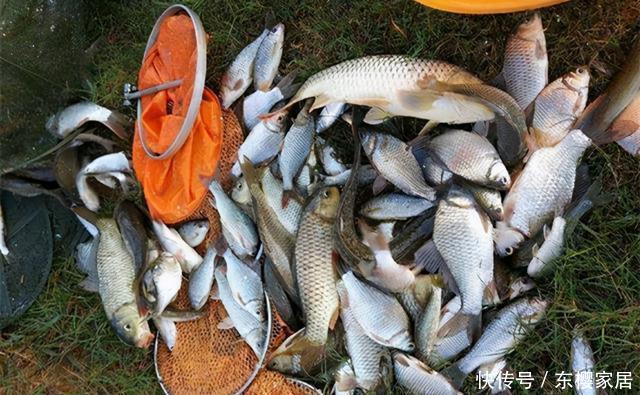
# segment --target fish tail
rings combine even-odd
[[[296,193],[296,192],[291,189],[286,189],[288,190],[283,190],[283,193],[281,201],[281,206],[284,210],[285,209],[287,208],[289,203],[292,198],[295,199],[297,198]]]
[[[463,383],[466,378],[467,374],[461,371],[457,364],[453,364],[447,368],[440,373],[442,374],[450,379],[452,385],[457,389],[461,388]]]
[[[305,329],[303,328],[286,339],[282,345],[276,349],[270,359],[272,360],[280,355],[290,355],[299,357],[299,366],[295,366],[296,373],[302,373],[309,372],[320,362],[325,358],[326,352],[325,344],[318,344],[310,340],[305,334]]]
[[[293,71],[285,76],[277,85],[277,87],[280,91],[283,96],[283,99],[287,99],[293,96],[300,88],[300,84],[294,84],[293,82],[297,76],[297,71]],[[297,94],[285,107],[288,107],[294,103],[298,101],[302,100],[302,98],[297,98]]]

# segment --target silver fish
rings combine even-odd
[[[98,195],[88,184],[88,178],[99,175],[115,173],[121,173],[132,174],[132,170],[129,161],[123,152],[119,152],[101,156],[87,164],[77,173],[75,181],[79,196],[87,208],[95,212],[100,208],[100,201]]]
[[[165,309],[176,297],[180,289],[182,282],[182,271],[179,263],[174,256],[166,252],[162,252],[150,265],[149,269],[144,273],[142,281],[142,292],[146,300],[152,307],[152,312],[155,316],[161,314]]]
[[[501,74],[505,84],[506,90],[516,101],[522,110],[527,108],[548,83],[548,62],[545,37],[540,16],[537,12],[530,20],[520,25],[516,33],[509,38],[506,45],[504,65]]]
[[[460,130],[452,129],[430,140],[426,139],[417,145],[424,145],[428,152],[433,154],[450,171],[465,179],[478,184],[500,189],[507,189],[511,184],[511,180],[507,170],[496,150],[487,139],[477,134]]]
[[[395,376],[399,385],[406,389],[410,394],[419,395],[453,395],[462,394],[453,387],[451,383],[447,378],[412,356],[397,352],[393,354]]]
[[[254,68],[253,72],[254,76],[254,86],[257,91],[268,91],[277,73],[281,58],[283,49],[284,36],[285,28],[283,24],[279,23],[268,32],[268,34],[260,44],[256,54]]]
[[[434,159],[429,156],[427,156],[421,164],[423,175],[426,181],[432,185],[441,185],[446,184],[450,182],[454,175],[453,173],[449,171],[446,167],[439,164],[437,160]]]
[[[318,156],[323,167],[324,171],[327,175],[334,176],[342,173],[347,170],[347,166],[339,159],[334,147],[329,144],[323,139],[320,137],[316,137],[316,150],[320,152]]]
[[[503,219],[504,208],[503,207],[501,193],[497,190],[481,186],[474,184],[468,183],[464,185],[472,194],[475,200],[482,209],[488,214],[491,219],[498,221]]]
[[[586,106],[590,76],[586,68],[580,67],[552,82],[541,92],[535,100],[533,108],[533,117],[530,132],[527,136],[527,142],[530,152],[542,147],[550,147],[555,145],[566,136],[577,119],[582,113]]]
[[[266,320],[266,316],[264,300],[264,293],[262,283],[260,276],[234,255],[230,249],[227,249],[222,255],[226,263],[227,271],[227,279],[233,296],[237,303],[252,315],[259,321],[262,322]]]
[[[281,112],[261,121],[255,125],[238,150],[237,155],[238,158],[234,164],[231,171],[236,178],[241,174],[240,162],[246,158],[255,165],[268,161],[277,155],[280,150],[284,137],[284,133],[283,129],[286,118],[286,113]]]
[[[226,71],[221,80],[220,87],[220,95],[222,99],[222,104],[224,108],[229,108],[246,90],[250,86],[253,79],[253,74],[256,55],[261,44],[269,32],[266,28],[259,37],[258,37],[240,52]]]
[[[375,197],[368,201],[361,207],[360,214],[367,218],[383,221],[396,220],[402,220],[419,215],[434,205],[432,201],[425,199],[406,195],[398,193],[390,193]]]
[[[439,327],[441,306],[442,302],[442,288],[431,284],[431,290],[429,299],[424,309],[421,313],[418,320],[415,324],[415,332],[416,356],[422,361],[426,363],[428,361],[436,341]]]
[[[153,230],[164,251],[165,251],[171,254],[177,259],[181,266],[183,272],[189,273],[199,265],[200,265],[203,259],[199,254],[182,239],[176,230],[169,228],[161,222],[157,221],[152,221]]]
[[[235,328],[243,339],[244,339],[258,357],[262,354],[266,339],[266,327],[265,323],[258,320],[250,313],[237,303],[233,295],[226,276],[220,266],[215,269],[215,276],[219,297],[226,310],[228,317],[217,325],[219,329],[228,329]]]
[[[290,97],[295,93],[299,86],[298,84],[292,84],[296,74],[289,74],[280,81],[277,86],[265,92],[258,90],[251,94],[245,97],[243,104],[243,119],[245,127],[249,130],[253,129],[261,121],[260,116],[269,112],[275,104]]]
[[[299,193],[304,197],[308,196],[311,192],[312,186],[315,182],[316,178],[316,174],[317,160],[315,152],[312,149],[303,167],[295,180],[296,187]]]
[[[308,110],[309,106],[305,106],[298,114],[293,124],[285,136],[281,152],[278,158],[279,167],[282,179],[285,198],[282,205],[286,207],[285,200],[288,204],[288,196],[292,193],[294,185],[294,179],[301,169],[310,154],[313,144],[315,124],[313,117],[309,114]]]
[[[331,103],[325,106],[320,113],[316,121],[316,133],[319,134],[323,132],[332,126],[339,117],[343,114],[347,107],[347,104],[343,102],[334,102],[336,103]]]
[[[216,253],[214,249],[210,247],[207,251],[202,262],[189,276],[189,284],[188,293],[191,306],[196,310],[200,310],[205,304],[209,297],[213,283],[214,277],[215,263]]]
[[[209,184],[209,191],[213,194],[214,200],[213,204],[219,214],[221,226],[226,230],[228,236],[234,239],[230,245],[235,246],[239,250],[234,252],[240,257],[254,256],[257,250],[259,238],[255,225],[250,217],[241,210],[225,192],[220,184],[214,180]]]
[[[192,247],[196,247],[201,244],[204,240],[208,232],[209,228],[209,220],[193,220],[180,225],[177,230],[180,235],[187,244]]]
[[[55,136],[62,139],[70,133],[88,122],[97,122],[101,123],[108,128],[121,139],[128,140],[129,136],[127,129],[129,125],[129,121],[123,115],[89,101],[85,101],[67,107],[48,119],[46,125],[46,129]]]
[[[435,190],[428,186],[423,178],[422,173],[417,161],[408,145],[400,140],[390,135],[373,132],[361,132],[362,145],[367,156],[377,171],[387,180],[409,195],[418,196],[431,201],[435,201]]]
[[[370,165],[364,165],[359,168],[357,181],[359,187],[367,185],[372,183],[378,176],[378,172]],[[327,186],[344,186],[349,178],[351,173],[351,169],[348,169],[343,172],[334,176],[330,176],[320,177],[322,185]]]
[[[178,334],[177,328],[175,323],[189,321],[201,318],[201,314],[192,312],[183,311],[175,312],[166,310],[161,316],[153,317],[153,321],[160,335],[170,351],[172,351],[175,346],[177,340]]]
[[[595,373],[595,362],[592,349],[589,344],[580,333],[576,332],[571,344],[571,363],[576,394],[581,395],[594,395],[598,392],[596,390]]]
[[[566,220],[562,217],[556,217],[553,222],[550,230],[546,224],[543,228],[544,234],[544,241],[539,248],[536,244],[533,248],[533,257],[527,268],[527,273],[531,278],[539,277],[545,274],[549,271],[554,260],[558,258],[562,253],[564,246],[564,235],[566,224]]]
[[[369,338],[354,317],[348,302],[347,292],[342,282],[338,282],[337,288],[340,298],[340,315],[343,325],[345,333],[345,345],[347,352],[350,357],[357,386],[367,391],[372,391],[381,380],[381,358],[389,357],[387,349]]]
[[[504,221],[497,222],[494,238],[498,255],[509,255],[527,237],[533,236],[549,221],[555,216],[561,215],[571,198],[574,186],[577,163],[586,149],[591,144],[591,140],[579,130],[573,130],[559,143],[553,147],[543,148],[535,151],[529,159],[524,169],[518,177],[504,199]]]
[[[98,289],[106,315],[119,338],[128,343],[145,349],[152,343],[154,336],[150,331],[148,323],[139,313],[134,291],[135,271],[133,259],[127,250],[124,244],[116,223],[112,218],[99,218],[96,223],[100,233],[97,254],[97,261]]]
[[[356,320],[369,338],[384,346],[396,348],[408,352],[412,351],[415,346],[409,334],[409,320],[405,311],[395,298],[357,279],[352,271],[342,275],[342,279],[347,292],[347,301]]]

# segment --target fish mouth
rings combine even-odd
[[[155,337],[152,333],[148,332],[135,342],[136,347],[142,348],[145,349],[150,347],[153,342],[155,338]]]

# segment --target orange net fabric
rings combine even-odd
[[[163,159],[151,159],[146,154],[140,140],[141,130],[137,122],[133,146],[133,163],[136,175],[142,185],[149,210],[153,217],[167,223],[176,223],[190,216],[201,205],[208,188],[202,180],[211,178],[216,170],[222,147],[222,115],[218,97],[205,87],[197,118],[185,143],[173,156]],[[138,76],[138,85],[141,90],[172,81],[181,79],[182,83],[176,87],[141,97],[142,112],[139,121],[143,128],[148,147],[155,153],[164,152],[176,138],[190,106],[196,69],[196,42],[194,26],[189,16],[180,13],[168,17],[162,21],[155,43],[147,52]]]

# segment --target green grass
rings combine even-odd
[[[429,10],[411,1],[244,1],[227,0],[223,1],[186,1],[200,16],[210,37],[207,84],[214,89],[222,71],[238,52],[262,30],[265,15],[272,10],[287,30],[281,73],[297,70],[302,78],[339,61],[368,54],[399,53],[449,60],[489,80],[500,70],[506,37],[527,15],[466,17]],[[568,371],[571,332],[576,326],[583,330],[594,348],[598,371],[634,371],[636,394],[640,384],[640,196],[639,164],[615,145],[589,151],[585,158],[592,176],[602,177],[606,190],[615,194],[614,201],[586,216],[569,241],[567,250],[554,277],[538,281],[540,294],[553,300],[547,318],[508,360],[515,371],[530,371],[539,378],[546,372]],[[0,338],[0,392],[13,393],[103,393],[137,393],[158,392],[150,352],[133,349],[119,342],[109,327],[97,297],[83,292],[76,285],[81,279],[70,258],[57,258],[46,289],[18,323],[4,330]],[[603,90],[610,78],[620,67],[639,29],[640,3],[636,1],[575,1],[542,11],[549,55],[551,80],[578,65],[589,64],[592,69],[591,99]],[[94,76],[83,95],[104,105],[120,108],[123,82],[135,82],[147,37],[157,16],[171,3],[162,1],[113,1],[92,5],[94,17],[90,27],[99,49],[94,61]],[[473,394],[473,379],[468,379],[466,389]],[[544,392],[559,392],[548,384]]]

